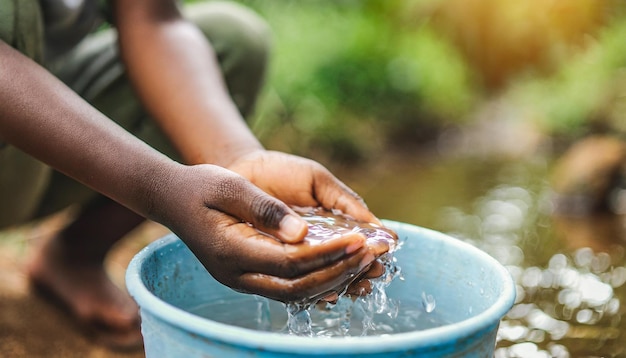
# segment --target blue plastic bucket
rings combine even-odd
[[[175,235],[169,235],[149,245],[134,257],[127,270],[126,279],[128,290],[140,307],[146,357],[318,357],[322,356],[343,357],[493,357],[499,321],[512,306],[515,298],[514,282],[506,269],[490,256],[473,246],[438,232],[402,223],[386,221],[386,225],[397,231],[403,245],[396,255],[403,279],[395,279],[386,290],[388,296],[401,302],[420,304],[423,291],[435,297],[437,310],[445,314],[450,323],[438,327],[395,334],[377,336],[325,337],[304,337],[244,328],[240,322],[233,322],[245,305],[253,305],[258,303],[254,296],[235,292],[213,279],[186,246]],[[228,309],[214,312],[216,319],[210,319],[190,312],[206,303],[215,301],[229,302]],[[270,312],[286,311],[281,304],[273,301]]]

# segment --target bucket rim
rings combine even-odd
[[[170,245],[186,245],[175,234],[171,233],[149,244],[133,257],[126,271],[126,285],[130,294],[138,304],[141,310],[171,325],[208,339],[231,345],[287,353],[308,353],[322,350],[324,354],[361,353],[376,353],[411,350],[449,345],[451,341],[458,342],[485,331],[497,328],[501,320],[512,307],[516,297],[516,290],[514,280],[506,268],[493,257],[473,245],[434,230],[405,223],[388,220],[382,220],[385,225],[393,229],[411,232],[446,241],[446,245],[451,245],[463,250],[468,250],[486,264],[494,268],[494,272],[502,283],[500,295],[492,305],[476,315],[455,323],[427,329],[382,336],[316,337],[307,337],[288,335],[283,333],[259,331],[218,322],[197,316],[162,300],[155,295],[144,285],[141,275],[142,265],[150,255]]]

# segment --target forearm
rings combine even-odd
[[[150,215],[150,198],[158,186],[152,180],[176,164],[131,135],[97,111],[45,70],[4,43],[0,42],[0,140],[8,142],[71,177],[116,200],[143,215]]]
[[[144,104],[188,163],[209,163],[226,166],[243,154],[263,147],[250,131],[231,99],[224,84],[215,54],[201,32],[192,24],[184,20],[171,1],[135,0],[131,2],[120,1],[115,8],[115,16],[122,53],[131,80]]]

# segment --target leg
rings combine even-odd
[[[9,226],[22,224],[32,218],[43,195],[49,182],[51,172],[50,168],[35,160],[31,157],[12,146],[4,145],[0,144],[0,165],[0,229]]]
[[[97,341],[110,347],[118,349],[139,348],[142,343],[136,305],[128,295],[113,284],[103,268],[103,263],[106,254],[115,243],[145,219],[108,198],[101,198],[89,204],[80,212],[78,217],[58,234],[41,242],[29,267],[29,275],[32,286],[40,293],[58,303],[77,319],[80,326]],[[107,222],[103,223],[103,218],[107,218]]]
[[[50,169],[46,166],[17,149],[0,142],[0,228],[23,223],[32,217],[49,181]],[[43,34],[42,30],[43,22],[37,0],[0,0],[0,40],[12,46],[25,55],[36,61],[41,63],[43,52]]]
[[[129,297],[112,284],[102,268],[104,255],[115,241],[111,238],[121,237],[143,219],[110,200],[106,200],[84,210],[81,217],[55,238],[45,241],[38,250],[29,267],[29,276],[34,287],[50,293],[83,323],[94,323],[103,328],[99,336],[107,344],[120,347],[141,346],[141,337],[138,327],[137,307]],[[49,167],[11,146],[0,142],[0,223],[0,227],[21,224],[34,218],[50,184],[51,171]],[[0,39],[36,61],[42,61],[41,18],[37,0],[0,0]],[[116,221],[118,225],[101,226],[92,224],[104,216]],[[89,237],[90,241],[70,239],[80,237]]]
[[[251,114],[265,77],[270,51],[270,31],[266,23],[253,12],[246,8],[231,2],[203,2],[185,8],[185,16],[195,23],[210,41],[217,54],[231,96],[244,117]]]

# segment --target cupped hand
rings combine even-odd
[[[280,152],[261,150],[257,150],[241,157],[229,165],[228,169],[232,170],[245,177],[264,191],[289,205],[307,207],[322,207],[328,209],[337,209],[359,221],[371,223],[381,224],[379,220],[370,212],[362,199],[351,189],[337,178],[327,169],[316,161]]]
[[[352,280],[357,275],[371,265],[375,258],[389,248],[381,247],[374,250],[365,245],[365,238],[360,234],[346,235],[320,243],[312,244],[301,239],[306,233],[306,224],[284,203],[266,193],[240,175],[220,167],[211,165],[181,166],[157,183],[161,197],[155,202],[152,215],[156,220],[165,224],[183,240],[206,268],[218,281],[238,291],[258,294],[284,302],[310,300],[326,296]]]
[[[369,210],[362,199],[352,190],[337,178],[327,169],[315,161],[284,153],[271,151],[259,150],[241,157],[229,166],[230,169],[242,175],[266,192],[292,206],[311,207],[322,207],[326,209],[337,209],[358,221],[383,225]],[[378,261],[374,263],[366,268],[366,272],[360,271],[358,279],[351,278],[335,289],[326,299],[330,301],[347,287],[346,293],[352,295],[365,295],[371,291],[370,279],[381,276],[385,271]],[[368,243],[369,250],[377,258],[391,248],[383,243]]]

